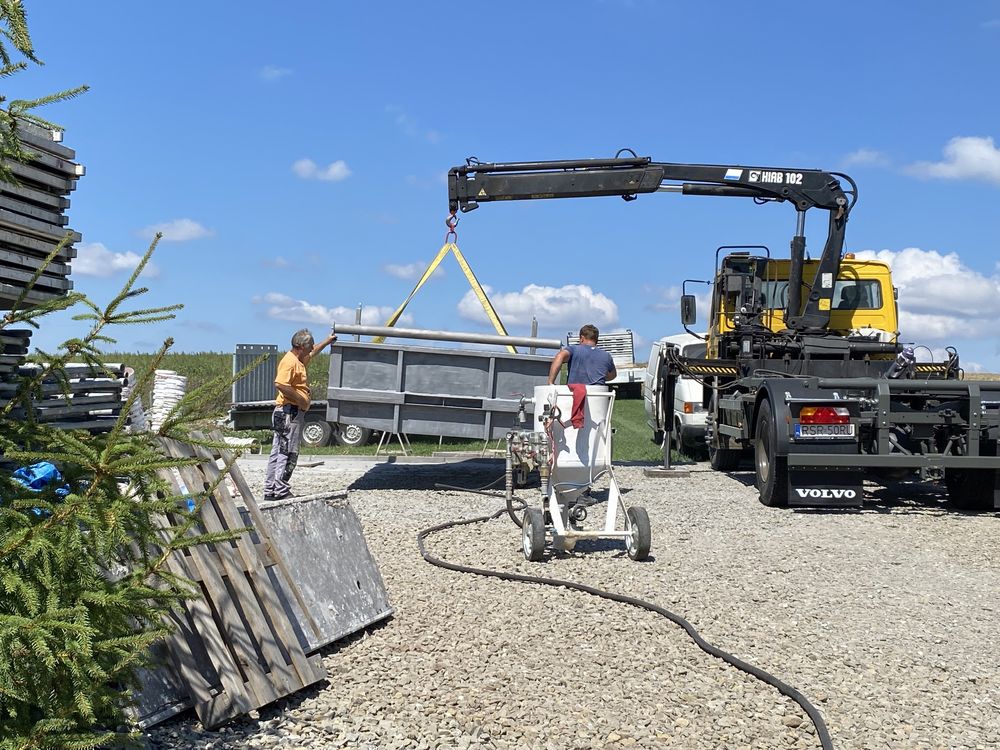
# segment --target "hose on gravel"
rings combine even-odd
[[[425,539],[431,534],[451,528],[494,520],[508,511],[504,507],[489,515],[447,522],[424,529],[417,534],[417,545],[422,556],[430,564],[453,571],[507,580],[566,588],[578,591],[609,600],[627,604],[661,615],[684,629],[697,646],[705,652],[727,663],[769,685],[797,703],[805,712],[815,727],[823,750],[833,750],[832,740],[821,714],[800,691],[767,672],[720,649],[703,639],[697,631],[685,618],[651,602],[579,583],[558,579],[485,569],[451,563],[431,555],[425,548]]]

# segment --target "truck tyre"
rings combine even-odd
[[[355,447],[365,445],[371,440],[372,430],[351,424],[338,423],[336,432],[334,434],[336,442],[340,445],[348,447]]]
[[[706,419],[706,442],[709,461],[712,469],[716,471],[732,471],[738,468],[741,457],[741,451],[728,448],[715,447],[714,441],[716,414],[715,397],[713,394]]]
[[[950,504],[959,509],[969,511],[980,511],[993,510],[994,469],[946,469],[944,481]],[[988,456],[997,456],[997,441],[983,441],[980,447],[981,455]]]
[[[301,437],[302,444],[310,448],[326,447],[329,443],[334,428],[325,420],[318,418],[311,418],[307,417],[302,430]]]
[[[767,400],[761,404],[756,426],[754,456],[756,475],[756,485],[761,503],[769,507],[784,507],[787,503],[788,477],[787,458],[777,456],[777,435],[772,407]]]

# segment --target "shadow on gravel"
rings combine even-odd
[[[416,464],[394,463],[377,464],[352,483],[348,489],[353,490],[379,490],[383,489],[430,490],[442,489],[436,484],[445,484],[466,489],[481,489],[495,481],[495,487],[502,496],[504,484],[504,464],[495,460],[471,460],[459,462],[434,464]]]

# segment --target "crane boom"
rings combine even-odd
[[[846,175],[821,170],[654,162],[649,156],[624,158],[502,163],[482,163],[470,159],[466,165],[452,168],[448,173],[449,205],[451,212],[475,210],[482,202],[604,196],[619,196],[629,201],[644,193],[673,192],[689,195],[753,198],[758,201],[786,201],[794,204],[797,214],[796,231],[791,241],[791,262],[788,305],[785,316],[787,328],[797,332],[822,331],[828,326],[834,285],[840,265],[847,218],[857,198],[857,185]],[[823,251],[804,306],[801,300],[802,274],[805,250],[804,221],[806,212],[814,207],[829,212],[829,228]],[[852,186],[845,193],[840,178]]]

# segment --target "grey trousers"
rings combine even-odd
[[[265,497],[279,498],[291,494],[290,480],[297,461],[300,440],[305,419],[305,412],[294,406],[277,406],[272,414],[272,424],[273,434],[272,449],[269,457],[264,488]]]

